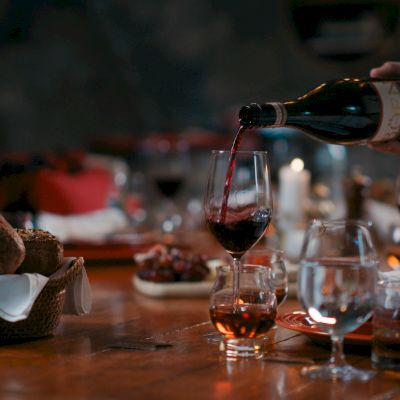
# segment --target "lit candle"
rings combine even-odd
[[[281,217],[290,219],[294,222],[300,222],[304,220],[309,195],[310,179],[310,172],[304,169],[304,161],[298,158],[294,158],[290,164],[290,165],[282,167],[279,171],[279,189],[278,204]]]

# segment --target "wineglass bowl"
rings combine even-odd
[[[150,156],[150,165],[149,172],[154,184],[155,188],[160,196],[160,207],[158,207],[159,212],[156,218],[160,227],[162,232],[167,234],[172,233],[181,227],[183,223],[183,218],[179,209],[179,195],[182,191],[185,185],[190,168],[189,146],[187,142],[181,135],[173,134],[160,134],[150,138],[146,146],[146,150]]]
[[[211,156],[207,186],[204,202],[204,209],[207,226],[213,235],[232,257],[235,269],[240,268],[240,259],[263,235],[270,222],[272,214],[272,197],[270,183],[269,166],[266,152],[258,151],[242,151],[234,152],[223,150],[213,150]]]
[[[269,269],[259,265],[243,264],[239,272],[240,280],[240,286],[238,294],[238,304],[234,288],[235,276],[234,268],[229,265],[217,267],[216,277],[210,297],[209,308],[210,318],[216,330],[223,335],[222,349],[228,359],[236,359],[244,357],[251,357],[258,358],[263,356],[263,339],[265,335],[275,322],[277,301],[271,279],[271,274]]]
[[[329,334],[332,342],[332,351],[329,363],[325,365],[306,367],[302,368],[302,374],[311,378],[316,378],[349,381],[354,379],[367,380],[374,376],[372,371],[357,369],[346,363],[343,351],[343,343],[344,335],[352,331],[364,323],[371,316],[374,297],[374,291],[377,273],[378,259],[371,237],[368,225],[358,221],[343,220],[331,221],[313,220],[309,226],[306,232],[302,248],[298,281],[298,290],[299,300],[304,309],[321,330]]]

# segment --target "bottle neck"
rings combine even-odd
[[[262,104],[253,103],[247,106],[243,106],[239,113],[239,118],[241,126],[250,127],[282,127],[286,125],[287,119],[287,111],[285,105],[282,103],[274,102]]]

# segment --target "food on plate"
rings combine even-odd
[[[25,256],[25,247],[22,239],[1,214],[0,217],[0,274],[14,274],[21,264]]]
[[[206,279],[210,272],[209,268],[207,265],[207,259],[204,255],[196,254],[192,252],[184,251],[175,247],[169,247],[161,244],[157,244],[151,248],[145,253],[135,254],[134,260],[138,268],[137,272],[137,276],[144,280],[160,283],[169,282],[198,282]]]
[[[25,257],[17,271],[17,273],[31,273],[35,272],[46,276],[50,276],[53,273],[62,265],[63,259],[63,246],[59,240],[53,235],[46,231],[38,229],[15,229],[16,232],[22,240],[25,247],[26,253]]]

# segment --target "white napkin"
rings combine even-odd
[[[366,203],[366,209],[368,216],[372,221],[378,233],[382,239],[386,238],[389,232],[390,227],[394,225],[400,225],[400,214],[395,206],[390,205],[385,203],[373,200],[367,200]]]
[[[88,213],[68,215],[69,216],[60,215],[44,212],[39,213],[36,220],[36,227],[48,231],[57,237],[61,242],[75,241],[102,240],[108,235],[118,230],[128,226],[128,220],[123,211],[116,208],[109,208]]]
[[[10,274],[0,275],[0,317],[6,321],[13,322],[19,321],[27,318],[36,299],[47,282],[50,279],[37,273],[26,273],[21,275],[15,274]]]
[[[387,282],[389,282],[395,284],[399,284],[400,286],[400,268],[398,268],[390,271],[380,272],[379,273],[379,278]]]
[[[8,274],[0,275],[0,318],[10,322],[14,322],[26,319],[28,317],[34,303],[40,293],[49,280],[63,275],[70,265],[74,258],[66,258],[64,264],[49,278],[37,273],[13,274]],[[64,314],[82,315],[90,312],[92,301],[90,285],[85,268],[81,267],[78,275],[72,283],[66,287],[65,301],[63,311]]]
[[[79,272],[74,281],[69,284],[66,288],[65,299],[63,310],[63,314],[78,315],[88,314],[90,312],[92,303],[91,288],[85,268],[83,266]],[[70,264],[74,259],[73,257],[65,258],[63,266],[56,271],[51,277],[53,278],[64,274],[67,269],[69,268]]]

